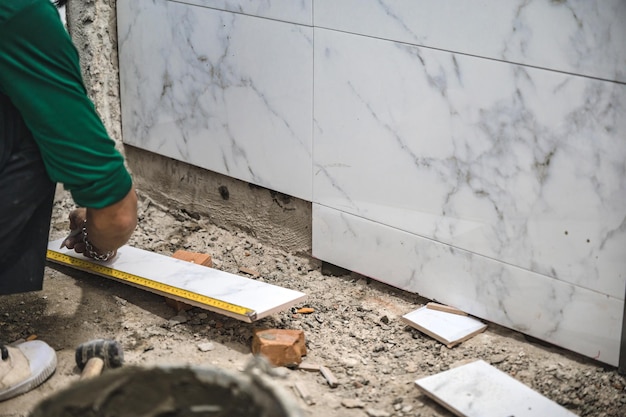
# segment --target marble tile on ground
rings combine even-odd
[[[254,16],[278,20],[312,26],[312,12],[313,0],[269,0],[261,1],[239,0],[175,0],[180,3],[190,4]]]
[[[290,195],[310,201],[312,189],[312,28],[288,23],[162,0],[152,1],[123,0],[118,2],[118,21],[123,139],[125,143],[203,168]]]
[[[457,308],[481,319],[496,323],[614,366],[618,364],[624,300],[589,290],[520,268],[374,222],[314,203],[313,208],[313,253],[315,257],[400,288]]]
[[[498,369],[481,360],[480,360],[437,374],[415,381],[419,389],[427,395],[460,417],[500,417],[504,416],[527,417],[575,417],[575,414]]]
[[[469,316],[446,312],[433,309],[426,306],[420,308],[402,316],[404,322],[439,341],[450,348],[470,338],[486,329],[487,325]]]
[[[376,0],[315,0],[314,21],[315,26],[343,31],[500,60],[604,79],[625,82],[626,78],[626,10],[626,2],[619,0],[593,2],[585,0],[563,1],[485,0],[468,2],[463,0],[430,1],[426,0],[392,0],[383,2]]]
[[[245,321],[254,321],[290,307],[306,298],[304,293],[259,281],[148,251],[126,245],[119,249],[115,258],[108,262],[99,264],[112,269],[205,296],[252,310],[257,314],[252,317],[248,318],[230,314],[222,310],[206,306],[207,309]],[[84,256],[66,248],[60,248],[64,238],[48,242],[48,250],[78,259],[87,260]],[[146,286],[141,288],[151,291]]]
[[[626,85],[586,78],[315,28],[315,110],[313,194],[314,202],[397,228],[570,283],[621,298],[626,288],[625,226],[626,206],[626,117]]]

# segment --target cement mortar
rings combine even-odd
[[[292,398],[284,394],[276,384],[266,378],[240,374],[216,368],[204,367],[188,368],[184,367],[146,368],[131,366],[106,373],[94,379],[79,382],[41,403],[32,413],[32,417],[106,417],[110,416],[127,417],[164,417],[302,417],[301,412]]]
[[[134,177],[136,188],[158,203],[201,216],[208,216],[215,225],[231,230],[241,230],[277,247],[293,252],[311,252],[311,203],[224,176],[131,147],[122,145],[121,110],[119,87],[119,66],[117,50],[116,17],[116,0],[69,0],[67,10],[67,26],[80,55],[83,77],[89,94],[110,135],[127,158],[127,164]]]

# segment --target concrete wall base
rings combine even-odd
[[[312,242],[311,228],[312,216],[312,206],[310,202],[302,200],[162,156],[127,145],[124,147],[128,165],[132,173],[137,189],[161,205],[183,209],[189,213],[209,218],[212,224],[234,231],[242,231],[268,244],[291,252],[310,254]]]

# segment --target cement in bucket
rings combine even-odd
[[[77,383],[41,402],[33,411],[31,417],[224,417],[302,417],[303,415],[294,397],[289,395],[271,379],[259,373],[236,373],[212,367],[162,367],[152,368],[126,367],[104,373],[97,378]]]

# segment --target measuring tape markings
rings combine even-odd
[[[77,258],[47,249],[47,259],[57,262],[73,266],[103,275],[152,289],[169,294],[174,295],[219,309],[247,317],[253,320],[257,317],[254,310],[190,291],[118,270],[100,264]]]

